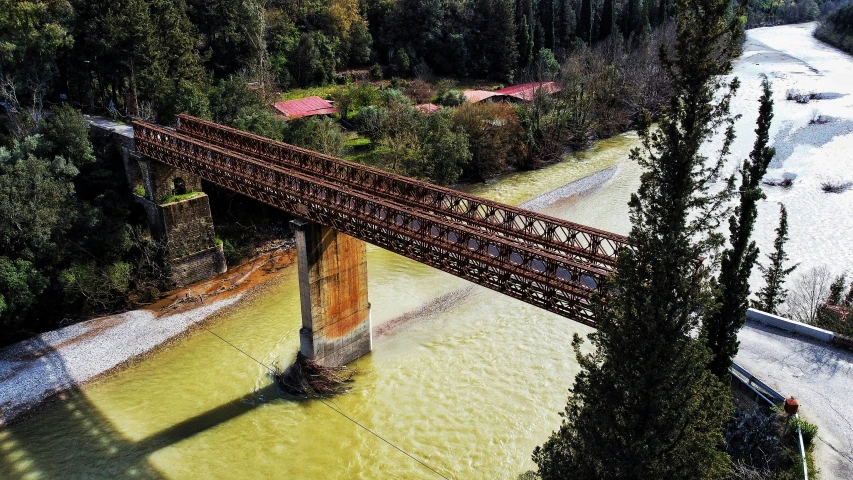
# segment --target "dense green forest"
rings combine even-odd
[[[640,35],[660,24],[671,14],[671,0],[640,1],[544,0],[371,0],[271,1],[249,0],[109,0],[31,1],[4,0],[2,74],[6,101],[36,108],[61,99],[88,110],[155,118],[165,124],[179,111],[206,116],[215,114],[217,95],[237,75],[257,85],[277,89],[335,81],[345,69],[371,67],[374,77],[436,74],[457,77],[491,78],[511,83],[535,76],[537,61],[562,60],[583,45],[596,43],[616,31],[627,37]]]
[[[0,148],[0,240],[0,342],[4,343],[32,332],[54,327],[69,311],[79,315],[125,308],[133,299],[128,295],[135,278],[137,294],[142,293],[157,264],[149,261],[158,250],[156,243],[139,222],[132,222],[129,193],[124,185],[124,175],[121,162],[106,160],[112,157],[98,155],[88,138],[88,125],[78,112],[67,106],[54,109],[53,114],[37,123],[37,133],[15,141],[10,148]]]
[[[814,21],[825,17],[839,8],[850,3],[850,0],[753,0],[749,2],[748,13],[748,28],[763,26],[807,22]]]
[[[819,39],[835,46],[849,53],[853,54],[853,5],[851,5],[840,9],[827,17],[826,21],[815,30],[815,36]]]

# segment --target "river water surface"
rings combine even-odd
[[[578,370],[570,344],[573,334],[591,331],[586,327],[377,248],[368,247],[369,294],[375,331],[374,351],[354,365],[360,372],[352,392],[325,402],[280,399],[264,367],[204,330],[198,330],[140,363],[92,383],[41,410],[36,416],[0,431],[0,478],[302,478],[311,479],[440,478],[434,473],[359,426],[357,422],[420,459],[446,477],[511,479],[533,467],[529,454],[559,425],[558,411],[565,405],[567,390]],[[829,215],[820,212],[851,206],[851,192],[829,196],[818,192],[820,177],[850,175],[851,134],[844,132],[853,99],[845,97],[853,82],[844,84],[853,68],[851,59],[809,39],[806,27],[778,27],[749,33],[753,43],[735,69],[745,84],[735,109],[744,114],[736,154],[748,154],[757,105],[759,73],[766,70],[778,83],[776,141],[793,145],[770,174],[800,176],[793,190],[768,192],[757,234],[760,246],[770,245],[776,220],[773,202],[786,201],[792,211],[792,254],[802,254],[810,264],[826,259],[829,245],[842,250],[838,265],[851,263],[851,216],[828,225]],[[510,174],[491,184],[470,187],[474,194],[624,234],[628,233],[627,200],[638,184],[639,168],[627,160],[628,151],[638,142],[631,133],[597,143],[591,150],[569,156],[566,162],[538,171]],[[295,266],[288,269],[277,284],[208,324],[210,329],[261,362],[287,364],[298,348],[300,316]],[[839,117],[832,134],[803,134],[811,108],[784,102],[785,83],[812,81],[839,95],[823,103],[826,113]],[[766,52],[770,46],[812,56],[804,61]],[[44,358],[62,376],[62,360],[56,355]],[[837,153],[834,159],[814,159],[824,147]],[[819,139],[802,148],[797,135]],[[791,44],[791,31],[802,41]]]

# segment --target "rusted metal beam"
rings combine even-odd
[[[577,262],[547,250],[537,249],[451,222],[441,221],[385,199],[342,190],[337,185],[233,152],[152,124],[137,121],[134,125],[137,150],[143,155],[197,175],[207,180],[381,247],[588,325],[594,325],[588,301],[597,292],[609,271]]]
[[[404,177],[373,168],[268,139],[187,115],[179,115],[178,131],[225,148],[314,175],[318,175],[345,188],[382,196],[431,214],[463,222],[475,228],[572,257],[581,262],[608,269],[613,269],[618,251],[628,245],[625,237],[593,228],[491,201],[457,191]]]

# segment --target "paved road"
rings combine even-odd
[[[820,479],[853,480],[853,354],[826,344],[758,324],[749,322],[739,334],[740,350],[736,358],[736,362],[783,395],[792,396],[801,403],[801,416],[819,427],[819,439],[815,450],[816,462],[821,470]]]

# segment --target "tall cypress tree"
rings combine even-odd
[[[756,138],[752,152],[740,170],[741,182],[739,191],[740,201],[729,221],[730,241],[731,246],[723,252],[717,290],[718,309],[707,318],[703,326],[704,336],[713,356],[709,369],[721,378],[726,378],[732,361],[738,350],[737,333],[746,321],[746,313],[749,306],[748,298],[750,294],[749,278],[758,256],[759,251],[751,237],[757,215],[757,203],[763,196],[760,183],[775,153],[775,149],[769,146],[769,132],[773,115],[772,89],[769,80],[765,77],[762,83],[763,90],[757,122]]]
[[[519,27],[519,34],[518,38],[519,50],[519,64],[525,68],[529,65],[533,58],[533,36],[529,25],[527,16],[523,14]]]
[[[466,39],[469,44],[471,63],[470,67],[473,73],[478,76],[489,76],[491,69],[491,41],[490,34],[491,30],[492,0],[473,0],[470,4],[471,12],[471,22],[469,26],[470,30]],[[405,34],[413,25],[406,23],[407,28],[399,28],[400,35]],[[411,14],[401,11],[401,16],[407,16]],[[419,3],[414,0],[412,2]]]
[[[699,149],[729,116],[728,106],[738,82],[734,81],[718,96],[719,76],[728,72],[742,33],[736,17],[728,21],[730,0],[678,0],[678,25],[674,59],[662,52],[662,63],[674,90],[655,130],[647,114],[640,129],[644,147],[631,153],[644,169],[640,188],[630,201],[632,228],[629,239],[632,247],[619,254],[616,274],[607,287],[607,300],[594,303],[598,330],[590,336],[596,352],[585,356],[579,351],[580,337],[573,342],[581,370],[575,380],[560,429],[533,455],[543,479],[725,478],[730,467],[728,456],[719,448],[723,440],[721,428],[731,409],[729,388],[706,368],[711,355],[703,341],[693,337],[702,313],[714,305],[707,271],[697,267],[696,259],[709,253],[715,228],[703,220],[714,215],[715,198],[709,193],[708,167]]]
[[[770,261],[770,265],[766,267],[759,264],[759,269],[762,273],[766,284],[757,294],[758,300],[752,305],[757,309],[774,314],[778,314],[778,306],[785,302],[787,291],[784,287],[785,277],[796,269],[796,265],[787,268],[783,265],[789,259],[784,249],[788,236],[787,211],[784,205],[780,205],[780,217],[779,224],[776,230],[776,237],[774,243],[774,251],[767,256]]]
[[[572,0],[559,0],[558,16],[559,18],[555,26],[555,35],[558,46],[565,48],[570,47],[575,37],[577,16],[576,12],[572,6],[573,4]]]
[[[651,20],[653,16],[653,10],[651,9],[649,0],[645,0],[642,2],[641,17],[641,28],[643,34],[647,34],[651,33]]]
[[[668,0],[660,0],[657,8],[657,12],[655,16],[656,20],[655,26],[666,22],[668,15]]]
[[[636,13],[636,4],[638,0],[628,0],[624,3],[623,12],[622,23],[623,35],[628,38],[634,30],[636,21],[635,19]]]
[[[544,31],[544,47],[553,50],[555,43],[555,17],[554,0],[541,0],[539,4],[540,18],[540,22]]]
[[[577,29],[577,36],[583,40],[586,44],[591,44],[592,38],[591,39],[593,20],[592,4],[591,0],[581,0],[581,6]]]
[[[490,10],[488,14],[488,23],[486,37],[488,41],[484,47],[488,49],[490,61],[490,72],[497,78],[510,81],[518,62],[518,46],[514,37],[515,25],[513,7],[509,0],[490,0]]]
[[[599,39],[603,40],[609,37],[615,29],[615,18],[614,16],[615,0],[605,0],[602,9],[601,23],[599,31]]]

